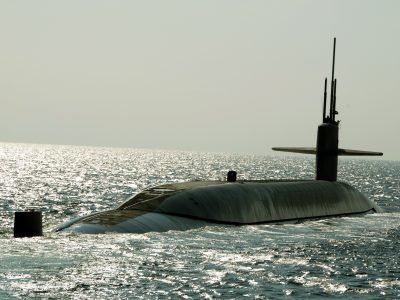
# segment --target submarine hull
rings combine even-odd
[[[269,180],[271,181],[238,181],[234,182],[220,181],[199,181],[168,184],[146,190],[129,199],[115,209],[78,218],[56,228],[52,231],[76,232],[93,234],[110,232],[129,233],[163,232],[171,230],[189,230],[207,226],[222,225],[237,225],[256,224],[315,218],[322,218],[330,216],[363,213],[370,211],[385,212],[380,207],[350,185],[341,182],[325,181],[281,180],[283,181]]]

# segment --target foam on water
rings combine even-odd
[[[2,202],[0,236],[0,298],[115,299],[139,297],[143,299],[208,298],[317,298],[332,296],[374,299],[381,296],[392,298],[400,296],[399,266],[400,204],[400,163],[392,161],[339,160],[339,180],[350,183],[387,210],[388,213],[314,220],[276,225],[209,227],[183,232],[170,231],[165,233],[88,235],[50,233],[50,229],[74,217],[115,207],[128,197],[148,187],[170,182],[189,180],[223,180],[228,170],[236,170],[240,179],[294,178],[299,179],[314,179],[314,157],[293,157],[242,155],[172,151],[17,144],[0,144],[0,198]],[[13,239],[13,213],[29,208],[41,209],[44,215],[44,237]]]

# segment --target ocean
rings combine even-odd
[[[318,299],[322,298],[393,299],[400,298],[400,161],[339,159],[338,180],[351,184],[385,209],[386,213],[346,216],[323,219],[250,226],[211,226],[188,231],[172,231],[160,233],[87,235],[72,233],[52,233],[52,229],[68,220],[94,212],[112,209],[129,197],[147,188],[166,183],[194,180],[224,180],[229,169],[237,171],[239,179],[314,179],[314,157],[272,156],[221,153],[47,145],[0,143],[0,299],[279,299]],[[29,209],[41,210],[43,214],[44,237],[13,238],[13,213]]]

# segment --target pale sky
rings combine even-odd
[[[285,155],[271,150],[272,147],[315,147],[317,127],[322,121],[322,102],[324,79],[331,80],[333,38],[337,37],[336,48],[337,108],[341,122],[339,148],[384,152],[383,160],[400,160],[400,98],[399,94],[400,72],[400,1],[231,1],[112,1],[108,0],[78,1],[29,1],[1,0],[0,5],[0,142],[32,143],[119,147]]]

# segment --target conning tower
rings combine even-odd
[[[312,154],[316,155],[315,180],[336,181],[337,179],[337,170],[338,156],[381,156],[384,154],[380,152],[363,151],[346,149],[340,149],[338,135],[339,125],[340,121],[336,121],[336,116],[338,113],[336,110],[336,95],[337,79],[334,78],[335,58],[336,38],[334,38],[333,53],[332,74],[330,98],[330,103],[329,114],[326,116],[327,92],[327,78],[325,78],[324,94],[323,117],[323,123],[318,126],[317,140],[316,147],[275,147],[271,150],[279,151]]]

